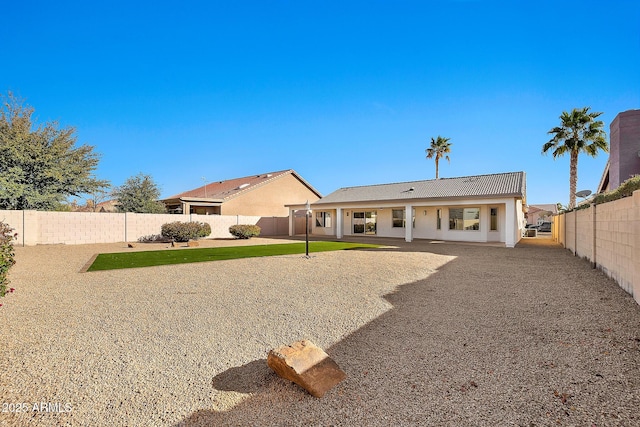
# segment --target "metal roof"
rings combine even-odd
[[[525,197],[526,189],[525,172],[508,172],[495,174],[417,181],[341,188],[317,201],[312,205],[362,202],[427,199],[470,198],[503,197]]]

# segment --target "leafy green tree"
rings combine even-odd
[[[570,157],[570,189],[568,210],[574,209],[576,205],[578,155],[583,152],[593,157],[597,156],[599,149],[608,153],[608,145],[602,121],[596,119],[603,113],[599,112],[589,112],[590,107],[585,107],[581,109],[574,109],[569,113],[565,111],[560,115],[561,125],[551,129],[548,134],[553,135],[550,141],[543,145],[542,154],[552,151],[553,159],[568,153]]]
[[[425,150],[426,154],[426,158],[434,158],[436,171],[435,178],[439,180],[439,159],[444,158],[450,162],[449,154],[452,143],[449,142],[451,138],[446,138],[439,136],[435,140],[432,136],[431,140],[430,147]]]
[[[153,180],[151,176],[140,173],[138,175],[128,178],[122,186],[116,188],[111,195],[118,201],[116,207],[119,212],[154,213],[165,213],[166,209],[164,204],[157,200],[161,194],[158,186]]]
[[[33,121],[34,108],[24,105],[10,91],[7,96],[1,96],[0,117],[0,209],[26,209],[53,210],[60,206],[68,197],[91,192],[106,186],[106,181],[96,179],[93,174],[100,156],[94,152],[94,147],[87,145],[76,146],[77,139],[74,128],[70,127],[60,129],[57,122],[48,122],[43,125],[36,125]]]

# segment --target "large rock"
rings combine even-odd
[[[304,388],[312,395],[320,398],[330,389],[346,378],[346,374],[338,366],[323,350],[308,340],[301,340],[268,352],[267,365],[280,376],[293,382]]]

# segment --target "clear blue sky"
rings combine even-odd
[[[0,18],[0,92],[12,91],[34,107],[39,122],[54,120],[77,129],[78,142],[93,145],[102,156],[96,175],[117,185],[138,172],[150,174],[167,196],[203,185],[202,176],[212,181],[293,168],[324,195],[340,187],[435,178],[434,161],[424,157],[431,137],[441,135],[452,139],[451,163],[441,162],[440,177],[449,177],[522,170],[527,173],[528,203],[568,203],[568,158],[556,160],[540,153],[562,111],[587,106],[602,113],[606,131],[618,112],[640,108],[640,2],[636,0],[444,1],[161,1],[20,1],[5,2]],[[596,190],[608,155],[580,156],[578,189]]]

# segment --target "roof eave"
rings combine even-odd
[[[438,197],[420,197],[396,199],[379,199],[357,200],[335,201],[328,201],[324,202],[321,200],[311,204],[312,206],[317,205],[339,205],[346,204],[369,203],[392,203],[405,204],[408,202],[422,201],[429,202],[445,202],[451,200],[457,201],[462,200],[502,199],[505,198],[519,198],[524,199],[524,194],[520,193],[508,193],[504,194],[490,194],[484,195],[462,196]]]

